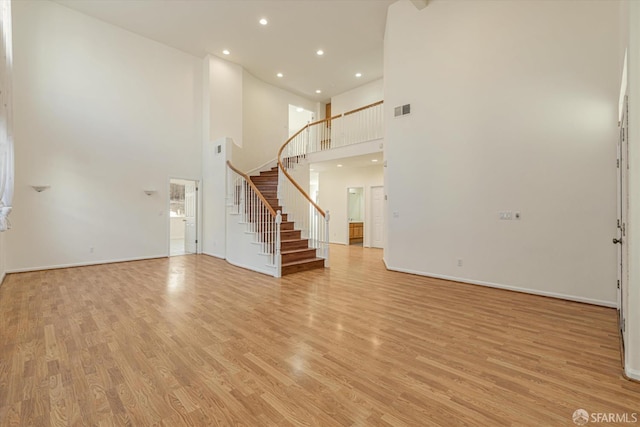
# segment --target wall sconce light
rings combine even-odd
[[[32,188],[37,192],[42,192],[50,188],[50,185],[31,185]]]
[[[144,190],[144,193],[148,196],[150,196],[156,193],[158,191],[156,190]]]

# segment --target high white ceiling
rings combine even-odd
[[[397,0],[55,0],[60,4],[133,32],[200,57],[212,54],[238,64],[260,79],[313,100],[326,102],[333,96],[381,77],[383,72],[383,44],[387,7]],[[267,26],[259,25],[260,18],[267,18]],[[322,57],[315,54],[320,48],[325,52]],[[229,49],[230,55],[223,55],[223,49]],[[282,79],[275,75],[280,72],[285,75]],[[362,73],[362,78],[356,78],[355,73]]]

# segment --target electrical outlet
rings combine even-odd
[[[90,247],[89,249],[89,253],[94,253],[94,247]]]
[[[510,211],[503,211],[499,212],[499,219],[502,220],[512,220],[513,218],[513,213]]]
[[[462,267],[463,265],[463,260],[461,259],[457,259],[457,265],[458,267]]]

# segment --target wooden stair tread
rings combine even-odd
[[[299,253],[307,251],[314,251],[317,249],[313,248],[307,248],[309,247],[305,248],[297,249],[292,249],[284,251],[281,251],[281,254],[288,254]],[[301,240],[303,239],[298,239],[294,241]]]
[[[298,265],[315,262],[321,261],[325,262],[323,258],[315,257],[315,258],[300,260],[293,261],[285,263],[282,263],[282,267],[286,267],[291,266]]]
[[[325,260],[316,256],[318,249],[309,247],[309,239],[302,239],[300,230],[295,230],[295,221],[289,221],[286,213],[282,213],[282,222],[280,230],[281,274],[286,275],[314,269],[324,268]],[[251,181],[262,195],[270,207],[276,211],[283,211],[278,198],[279,167],[275,166],[270,171],[262,171],[257,175],[250,176]],[[258,222],[258,232],[264,234],[276,232],[273,228],[261,226],[264,219],[271,216],[261,212],[251,218],[251,222]],[[275,241],[270,243],[274,249]],[[295,160],[299,160],[299,155]]]

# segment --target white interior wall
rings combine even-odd
[[[384,92],[383,79],[379,79],[332,97],[331,102],[331,112],[332,116],[350,111],[379,101],[383,100]]]
[[[239,147],[243,147],[243,68],[238,65],[214,56],[208,56],[204,61],[208,61],[209,85],[209,141],[214,141],[220,138],[230,138]]]
[[[15,206],[12,218],[13,228],[6,238],[11,251],[7,253],[7,269],[13,271],[163,256],[168,255],[168,182],[170,175],[199,180],[201,172],[202,104],[202,60],[48,1],[13,2],[14,24],[14,108],[16,179]],[[29,187],[34,184],[51,185],[50,189],[38,194]],[[144,195],[144,189],[154,189],[158,192],[151,196]]]
[[[234,144],[232,138],[221,138],[214,141],[208,141],[204,144],[202,157],[203,165],[203,202],[204,206],[203,219],[203,253],[225,259],[227,242],[226,233],[226,190],[228,169],[226,164],[227,160],[232,160],[231,155]]]
[[[234,164],[243,171],[249,171],[262,165],[276,158],[277,152],[288,138],[289,120],[289,104],[299,106],[310,111],[316,111],[316,103],[262,81],[245,71],[243,75],[243,129],[244,141],[242,147],[233,147],[233,154]]]
[[[288,125],[289,129],[288,136],[290,137],[304,127],[310,122],[315,121],[315,113],[298,106],[289,105],[288,116]]]
[[[330,243],[348,244],[348,195],[347,191],[349,187],[364,187],[364,246],[370,246],[371,227],[370,214],[370,187],[383,185],[383,169],[381,165],[373,165],[368,167],[338,168],[319,172],[318,185],[318,204],[325,210],[330,210]]]
[[[232,146],[243,146],[243,68],[215,56],[208,56],[203,63],[203,81],[204,92],[203,105],[204,125],[203,134],[207,136],[202,143],[202,164],[203,184],[202,188],[203,210],[203,253],[222,258],[226,257],[226,192],[227,160],[232,160]]]
[[[400,1],[389,8],[385,40],[385,96],[387,183],[389,217],[385,260],[392,269],[562,297],[606,305],[616,305],[616,251],[610,240],[615,233],[617,106],[619,86],[618,2],[529,1],[509,2],[478,1],[468,2],[433,1],[420,12],[409,1]],[[393,106],[411,103],[412,114],[393,119]],[[499,221],[499,211],[521,211],[522,220]]]

